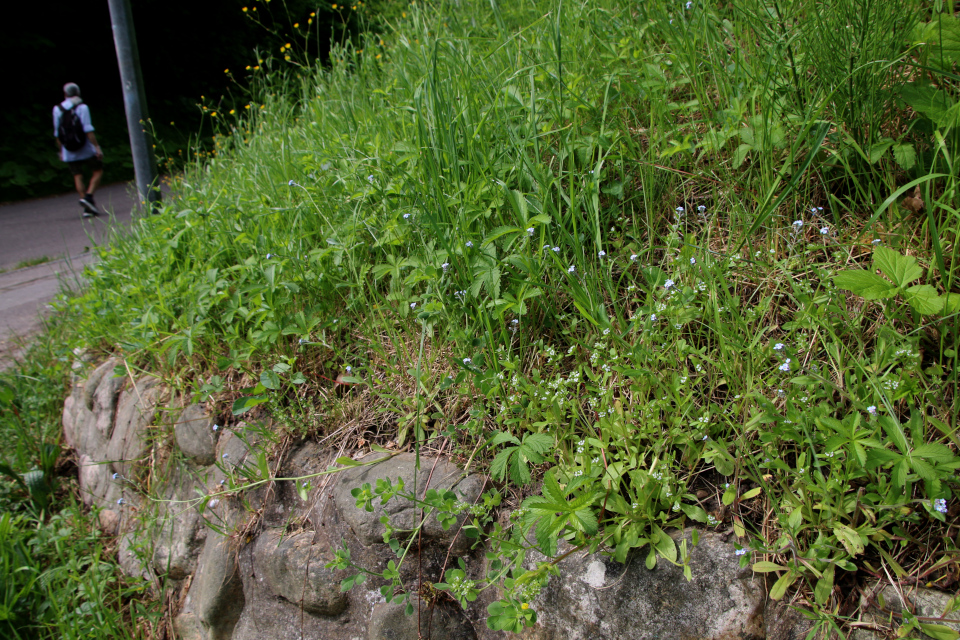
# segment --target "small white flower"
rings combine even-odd
[[[115,480],[119,479],[120,477],[120,475],[116,472],[112,474],[112,479]]]
[[[665,283],[664,284],[664,288],[668,290],[672,287],[674,286],[675,282],[671,279],[667,279]]]
[[[272,255],[271,253],[267,253],[266,255],[266,259],[268,260],[271,259]]]
[[[288,181],[288,186],[295,186],[298,184],[292,179]]]
[[[225,453],[221,455],[223,459],[227,459],[229,457],[229,453]]]
[[[784,372],[789,372],[791,367],[790,366],[791,359],[787,358],[782,365],[780,365],[779,369]]]
[[[403,217],[405,220],[410,218],[412,214],[409,213],[405,213],[403,216]]]
[[[558,246],[554,246],[552,249],[553,252],[558,253],[560,252],[560,247]]]
[[[785,347],[786,346],[782,343],[776,343],[773,348],[776,351],[782,351]]]
[[[374,181],[374,177],[372,174],[367,177],[368,182],[372,184]]]
[[[535,229],[532,227],[526,229],[527,233],[531,236],[535,233]]]
[[[684,207],[680,206],[679,205],[676,209],[676,211],[679,215],[680,214],[684,213]]]
[[[472,361],[471,358],[468,357],[463,359],[463,364],[466,365],[470,365]]]
[[[473,246],[473,245],[472,241],[467,241],[464,245],[468,248],[472,248]]]
[[[946,500],[942,498],[934,499],[933,505],[935,510],[941,513],[947,513],[947,509]]]
[[[568,273],[572,273],[571,274],[575,272],[575,267],[576,266],[572,265],[567,269]]]
[[[792,225],[795,230],[798,231],[802,228],[804,224],[802,220],[798,219],[793,222]]]
[[[124,503],[125,505],[125,500],[122,498],[121,498],[116,501],[117,505],[122,506]]]
[[[442,270],[445,272],[449,269],[449,263],[446,263],[446,262],[441,265]]]
[[[219,430],[220,428],[221,427],[217,424],[214,424],[212,428],[215,432]]]
[[[686,6],[687,11],[688,10],[692,9],[693,5],[693,3],[692,1],[688,1],[685,6]]]
[[[877,407],[873,405],[870,406],[866,408],[869,414],[873,415],[877,415]]]
[[[350,365],[346,366],[346,371],[348,374],[352,372],[352,366],[348,366]]]
[[[691,265],[695,265],[696,263],[696,259],[692,257],[691,257],[689,262],[690,262]]]
[[[744,555],[749,551],[745,548],[739,548],[741,549],[736,549],[735,554],[738,556],[742,556]]]
[[[699,205],[697,208],[698,212],[702,213],[706,211],[706,206],[703,205]]]
[[[823,235],[827,235],[829,232],[829,227],[827,226],[825,226],[820,229],[820,234]]]
[[[872,242],[873,245],[876,246],[880,245],[882,241],[881,239],[877,238],[878,239],[874,239]]]
[[[606,254],[606,252],[602,250],[601,249],[598,253],[598,257],[601,258],[603,258]]]
[[[415,302],[410,303],[410,309],[415,309],[417,305],[417,303]]]
[[[632,255],[631,253],[630,259],[631,261],[635,261],[637,259],[638,255],[634,253]]]
[[[214,508],[220,503],[219,499],[214,499],[209,501],[208,505],[210,508]]]

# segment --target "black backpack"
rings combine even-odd
[[[58,105],[60,115],[57,136],[62,145],[69,151],[78,151],[84,147],[87,141],[87,137],[81,120],[76,112],[79,105],[69,110],[65,110]]]

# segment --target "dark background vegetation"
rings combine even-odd
[[[331,43],[353,38],[363,29],[379,29],[403,3],[397,0],[373,0],[344,6],[307,0],[135,0],[132,5],[149,113],[155,129],[161,168],[182,160],[191,144],[210,140],[210,121],[202,118],[200,102],[228,113],[230,108],[247,102],[252,69],[259,59],[275,58],[274,65],[326,60]],[[133,176],[120,79],[107,0],[87,2],[56,0],[49,2],[18,3],[16,16],[9,12],[0,23],[0,53],[6,62],[0,140],[0,202],[72,191],[72,178],[57,154],[52,128],[52,107],[62,100],[62,85],[76,81],[89,108],[104,153],[105,183],[127,180]],[[279,46],[290,42],[292,62],[285,61]]]

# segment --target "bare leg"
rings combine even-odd
[[[74,176],[75,187],[77,191],[82,199],[86,193],[83,181],[83,174],[78,174]]]
[[[87,192],[92,195],[98,187],[101,180],[103,173],[103,169],[93,171],[92,174]]]

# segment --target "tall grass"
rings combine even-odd
[[[221,132],[217,156],[189,168],[161,216],[141,218],[88,269],[89,290],[67,302],[86,345],[121,353],[132,366],[161,370],[171,380],[241,411],[265,402],[289,429],[304,434],[330,429],[338,412],[357,411],[329,393],[345,381],[392,420],[360,412],[357,438],[402,442],[443,436],[495,479],[526,485],[530,470],[499,445],[526,447],[536,480],[557,481],[593,514],[592,524],[570,519],[550,530],[576,543],[604,543],[621,561],[631,549],[681,563],[662,530],[694,521],[710,528],[730,524],[757,570],[777,570],[776,596],[798,587],[826,624],[857,605],[833,585],[858,575],[940,576],[959,559],[947,522],[956,516],[956,305],[942,295],[954,289],[957,201],[952,122],[945,112],[956,98],[956,78],[942,62],[956,53],[931,34],[960,27],[928,3],[852,0],[826,5],[803,0],[766,3],[461,2],[414,5],[392,33],[333,53],[328,67],[289,66],[266,79],[242,117]],[[871,257],[918,255],[921,275],[866,302],[834,285],[834,275],[869,262]],[[502,605],[517,619],[541,574],[507,587]],[[926,206],[911,213],[897,204],[919,185]],[[918,277],[939,306],[918,307]],[[538,518],[534,502],[518,531]]]

